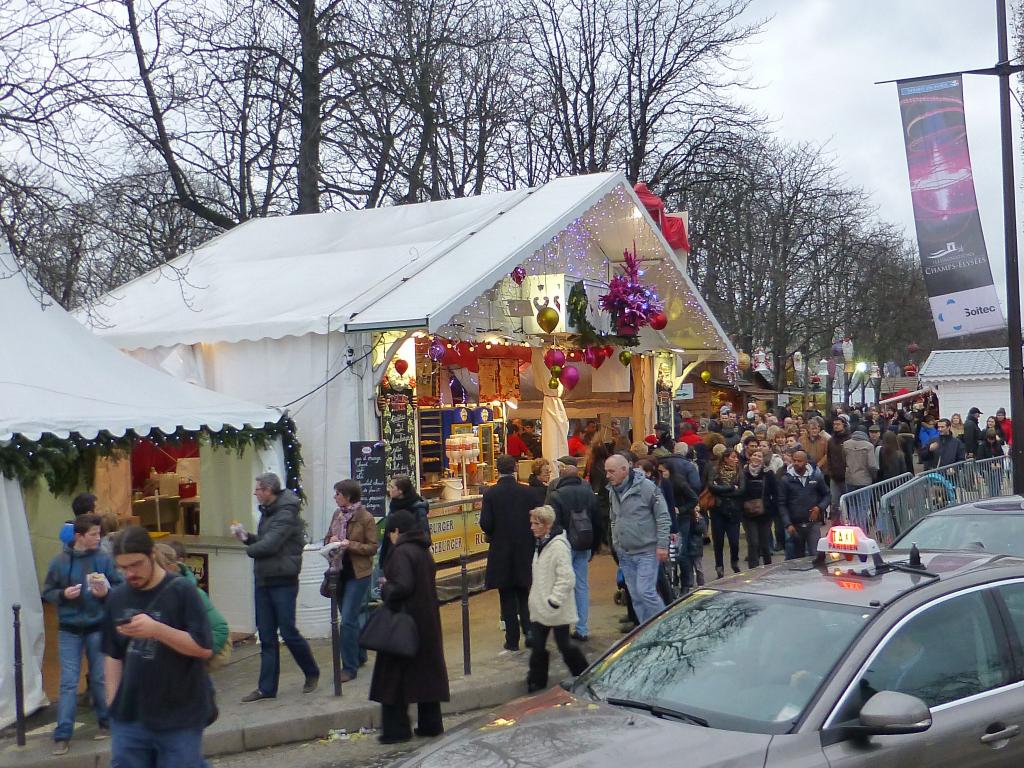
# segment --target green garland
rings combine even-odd
[[[44,479],[53,495],[69,495],[82,486],[94,486],[96,458],[110,456],[118,452],[129,453],[137,442],[144,436],[158,446],[179,445],[186,440],[206,440],[212,445],[233,450],[239,455],[250,445],[262,450],[271,446],[275,438],[281,437],[284,453],[286,486],[305,500],[301,479],[302,456],[300,443],[296,436],[294,420],[286,416],[276,423],[268,423],[260,427],[237,428],[226,426],[215,432],[204,426],[197,431],[190,431],[180,428],[170,435],[156,428],[142,437],[132,430],[121,436],[115,436],[106,431],[99,432],[95,438],[87,439],[75,433],[63,439],[46,432],[37,442],[17,434],[7,445],[0,445],[0,474],[27,487],[34,485],[40,479]]]
[[[588,299],[583,281],[579,281],[573,285],[566,302],[569,324],[581,330],[578,334],[570,338],[581,348],[585,348],[589,346],[604,346],[608,344],[625,347],[636,346],[640,343],[638,336],[627,336],[599,333],[587,317]]]

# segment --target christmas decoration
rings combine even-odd
[[[751,357],[748,353],[744,352],[739,352],[737,364],[739,369],[743,371],[747,371],[751,365]]]
[[[618,356],[619,362],[624,366],[629,366],[632,358],[632,353],[628,350],[622,350]]]
[[[600,334],[587,316],[589,303],[583,280],[574,284],[567,299],[567,318],[570,326],[578,329],[579,333],[573,337],[573,341],[583,347],[603,345],[610,341],[621,346],[633,346],[639,343],[635,335],[623,336]]]
[[[904,367],[904,375],[907,377],[916,377],[918,374],[918,368],[914,363],[910,363]]]
[[[572,390],[577,384],[579,382],[580,376],[579,370],[574,366],[569,365],[563,368],[559,377],[559,380],[566,390]]]
[[[663,312],[663,308],[654,290],[640,281],[639,260],[634,246],[633,251],[624,250],[623,274],[614,276],[609,283],[608,292],[600,297],[600,306],[611,314],[617,333],[621,336],[636,336],[640,328],[650,324],[652,315]]]
[[[558,312],[552,307],[547,306],[540,309],[537,313],[536,320],[539,326],[547,333],[552,333],[558,325],[560,318]]]
[[[566,355],[561,349],[552,347],[546,351],[544,357],[544,363],[549,369],[558,366],[563,366],[566,361]]]
[[[664,329],[668,323],[668,319],[665,313],[661,311],[652,314],[649,319],[650,327],[655,330],[659,331]]]
[[[559,377],[563,371],[563,367],[560,365],[552,365],[549,369],[551,377]]]
[[[701,380],[706,384],[711,380],[712,376],[711,372],[707,370],[703,370],[700,375]]]
[[[557,389],[560,383],[557,377],[552,376],[548,382],[548,388],[553,389]]]
[[[394,361],[394,367],[397,372],[400,376],[404,376],[409,366],[408,362],[403,359],[399,358]]]
[[[445,354],[446,350],[445,344],[440,339],[435,337],[431,342],[427,352],[428,356],[433,362],[438,363],[441,361]]]
[[[512,270],[510,274],[511,279],[515,282],[517,286],[521,286],[525,279],[526,275],[526,270],[521,264]]]
[[[592,367],[596,367],[595,364],[598,354],[593,346],[588,346],[583,351],[583,357],[582,355],[583,362]]]

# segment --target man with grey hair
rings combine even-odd
[[[280,478],[274,473],[263,473],[256,478],[254,494],[258,502],[261,515],[256,534],[249,533],[238,523],[231,525],[232,533],[246,545],[246,554],[254,560],[256,622],[261,648],[261,662],[258,688],[241,700],[245,703],[276,697],[280,670],[279,634],[305,676],[304,693],[312,693],[318,685],[319,670],[308,643],[296,628],[296,604],[305,538],[304,525],[299,513],[300,499],[292,490],[282,488]]]

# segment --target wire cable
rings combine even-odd
[[[374,343],[369,350],[360,357],[346,363],[346,365],[337,372],[329,377],[315,388],[306,393],[283,405],[278,407],[285,409],[306,398],[314,394],[328,385],[342,374],[372,355],[376,347]]]

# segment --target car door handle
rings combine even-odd
[[[980,742],[988,744],[1006,740],[1018,736],[1022,729],[1017,725],[1011,725],[1002,730],[992,733],[987,733],[980,737]]]

